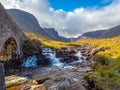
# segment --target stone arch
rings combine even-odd
[[[18,58],[18,46],[16,41],[13,37],[9,37],[11,38],[8,38],[6,42],[4,44],[1,52],[0,53],[0,61],[8,61],[13,60]]]

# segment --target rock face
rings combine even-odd
[[[58,32],[53,28],[43,28],[44,32],[45,32],[55,38],[61,41],[68,42],[70,42],[70,38],[66,38],[58,35]]]
[[[7,13],[5,9],[0,2],[0,60],[4,61],[6,60],[10,60],[14,57],[16,57],[16,56],[21,54],[22,56],[22,44],[24,39],[25,39],[24,35],[22,31],[11,18]]]

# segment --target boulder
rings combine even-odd
[[[93,56],[102,51],[104,51],[110,48],[106,47],[96,48],[90,45],[84,45],[76,49],[79,50],[82,54],[82,55],[86,57],[86,60],[90,60]]]
[[[68,63],[78,60],[78,57],[74,55],[77,53],[73,50],[57,50],[56,55],[56,57],[62,58],[62,62],[67,62]]]
[[[30,89],[28,90],[47,90],[46,87],[42,84],[38,85],[32,85]]]
[[[8,76],[4,79],[7,79],[5,80],[6,82],[6,86],[7,88],[10,87],[22,84],[26,82],[27,80],[27,78],[20,77],[15,75],[10,75],[12,76]]]
[[[37,64],[43,66],[51,65],[50,64],[50,60],[47,59],[44,55],[40,54],[38,54],[37,57],[38,61],[37,59]]]
[[[23,52],[24,56],[28,56],[41,53],[41,44],[39,40],[33,39],[28,40],[24,41],[23,46]]]

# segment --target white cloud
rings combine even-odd
[[[49,0],[1,0],[1,1],[7,9],[8,8],[15,8],[27,11],[31,13],[36,16],[39,21],[39,22],[42,27],[54,27],[58,31],[60,35],[65,36],[76,36],[88,31],[95,30],[103,29],[108,28],[113,26],[118,25],[120,24],[120,0],[113,0],[112,4],[109,5],[100,9],[93,8],[89,9],[82,8],[78,8],[71,12],[66,12],[63,10],[62,9],[58,10],[53,10],[55,9],[51,7],[49,2],[47,1]],[[106,2],[109,0],[104,0],[102,1]]]

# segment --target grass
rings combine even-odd
[[[110,58],[116,58],[120,56],[120,49],[119,51],[120,47],[120,37],[113,37],[115,38],[103,39],[98,39],[90,40],[78,41],[74,43],[77,44],[89,44],[95,46],[96,48],[105,47],[109,47],[109,49],[104,52],[101,52],[98,54],[103,55]]]
[[[48,38],[41,36],[36,35],[38,34],[30,33],[25,33],[26,36],[31,39],[35,39],[39,40],[42,44],[42,47],[51,47],[57,49],[66,48],[70,48],[74,46],[75,45],[71,45],[71,43],[62,42],[54,39]]]

